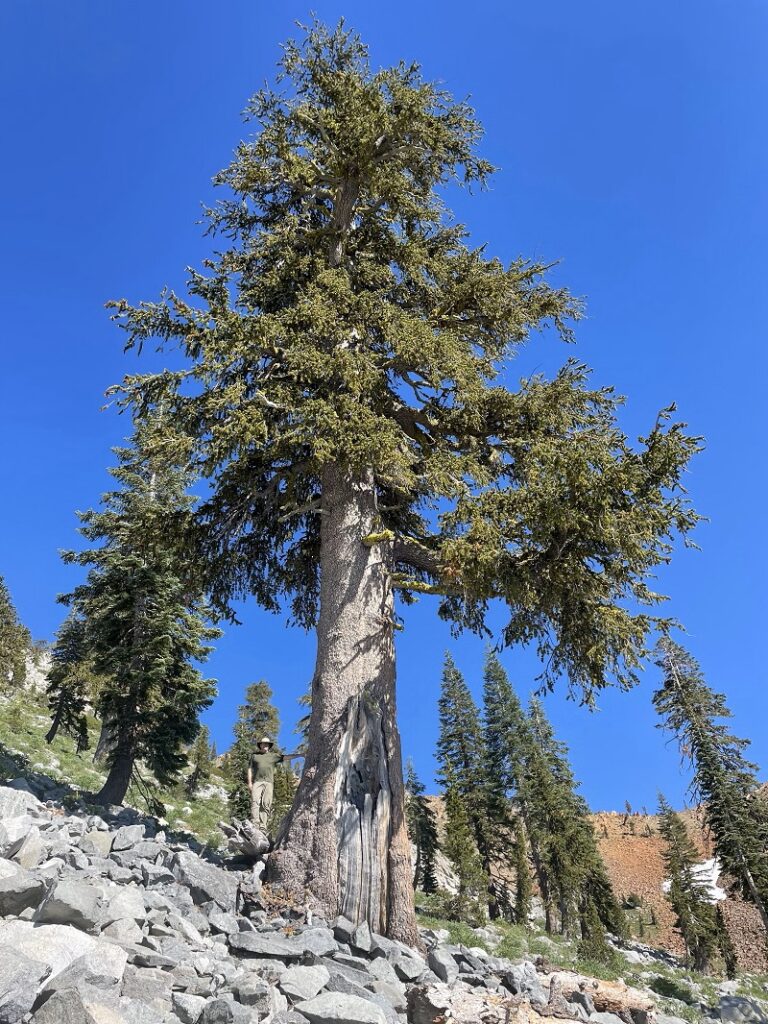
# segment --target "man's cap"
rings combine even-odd
[[[270,746],[274,746],[274,742],[269,736],[265,736],[258,740],[257,745],[261,745],[266,744]]]

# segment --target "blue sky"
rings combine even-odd
[[[470,94],[487,132],[482,152],[501,168],[486,195],[452,197],[455,210],[492,254],[561,260],[553,277],[587,299],[588,317],[580,326],[575,354],[594,368],[594,379],[629,396],[621,423],[632,437],[648,429],[658,409],[671,401],[708,444],[686,480],[696,506],[711,520],[698,530],[699,552],[682,551],[660,580],[711,683],[728,694],[738,732],[753,739],[753,758],[768,766],[768,697],[759,642],[765,619],[765,386],[767,363],[762,309],[768,242],[767,6],[760,0],[697,0],[488,2],[274,3],[240,0],[134,0],[129,4],[5,0],[0,9],[0,112],[3,146],[0,175],[0,300],[2,304],[0,383],[0,564],[22,616],[37,637],[51,637],[62,616],[54,595],[71,588],[78,570],[61,565],[57,551],[75,543],[75,510],[92,506],[107,484],[105,469],[128,424],[103,406],[106,387],[149,363],[122,354],[122,338],[102,307],[105,300],[154,298],[165,284],[182,289],[187,265],[197,265],[210,246],[197,223],[201,203],[212,199],[211,179],[246,131],[239,116],[247,98],[273,71],[279,45],[312,8],[327,22],[344,15],[368,40],[376,65],[415,58],[459,98]],[[606,694],[593,715],[556,693],[545,703],[594,808],[652,805],[659,787],[680,804],[687,783],[676,752],[655,729],[649,698],[657,677],[651,669],[635,692]],[[211,668],[220,682],[220,698],[206,717],[221,750],[228,744],[232,720],[246,684],[264,676],[276,690],[287,744],[313,664],[314,639],[249,606],[219,644]],[[404,750],[431,784],[440,662],[447,647],[479,693],[483,643],[472,636],[453,641],[427,600],[407,613],[407,629],[399,639],[399,701]],[[510,370],[509,381],[535,370],[552,372],[570,353],[552,338],[534,339]],[[528,652],[511,651],[502,658],[522,694],[530,689],[537,666]]]

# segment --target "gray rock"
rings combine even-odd
[[[273,1016],[271,1024],[309,1024],[308,1020],[305,1016],[294,1009],[280,1011],[280,1012]]]
[[[534,964],[529,961],[525,961],[521,964],[513,965],[501,980],[504,985],[513,995],[526,995],[534,1005],[545,1005],[548,1001],[548,995],[541,984]]]
[[[671,1016],[658,1013],[656,1019],[656,1024],[689,1024],[683,1019],[675,1016]]]
[[[277,934],[251,932],[239,933],[229,936],[229,947],[237,953],[268,958],[275,958],[287,960],[300,960],[309,952],[303,941],[304,935],[288,937]]]
[[[349,944],[355,949],[366,953],[370,953],[372,946],[372,936],[370,926],[366,921],[358,925],[353,934]]]
[[[107,991],[113,991],[115,995],[119,995],[119,988],[122,982],[127,962],[127,954],[120,947],[107,943],[99,943],[98,948],[75,959],[66,967],[48,980],[42,988],[40,994],[40,1002],[44,1001],[57,992],[72,988],[80,989],[84,986]]]
[[[39,829],[34,825],[24,838],[21,844],[14,854],[12,859],[23,868],[29,870],[38,866],[45,857],[45,848],[41,840]]]
[[[427,963],[429,967],[440,980],[448,984],[453,984],[459,976],[459,969],[453,956],[443,946],[438,946],[429,952],[427,959]]]
[[[142,893],[135,885],[130,884],[120,888],[110,897],[107,906],[102,910],[101,923],[102,927],[121,920],[132,920],[140,924],[146,919],[147,913]]]
[[[40,923],[69,925],[87,932],[95,931],[101,916],[101,898],[99,892],[87,882],[68,878],[58,880],[38,911],[36,917]]]
[[[172,1009],[175,1014],[183,1024],[196,1024],[201,1014],[206,1002],[205,998],[201,996],[178,992],[174,992],[172,996]]]
[[[0,786],[0,820],[4,821],[11,818],[19,817],[31,812],[37,816],[45,815],[45,808],[33,794],[24,789],[6,786]]]
[[[0,857],[11,858],[19,850],[33,825],[32,817],[25,815],[0,820]]]
[[[404,955],[395,960],[393,965],[395,973],[400,980],[407,983],[412,983],[423,979],[427,971],[427,965],[424,960],[415,955]],[[372,963],[376,963],[375,959]]]
[[[18,915],[25,909],[31,907],[37,907],[45,893],[45,886],[43,882],[12,861],[0,859],[0,916]]]
[[[0,921],[0,946],[9,945],[29,958],[49,966],[52,974],[58,973],[80,956],[98,950],[99,942],[93,937],[70,927],[59,925],[37,925],[24,921]]]
[[[118,1024],[122,1019],[109,1003],[109,997],[104,993],[86,988],[70,988],[65,990],[55,992],[34,1014],[32,1018],[33,1024]]]
[[[140,865],[141,876],[146,886],[161,886],[176,880],[174,874],[166,867],[162,865],[155,865],[142,862]]]
[[[124,826],[118,829],[113,838],[111,849],[114,851],[122,851],[127,850],[143,840],[145,832],[144,826],[139,824]]]
[[[312,999],[323,989],[330,979],[330,974],[327,968],[321,965],[312,966],[292,966],[284,973],[279,982],[280,990],[294,1003]]]
[[[210,901],[215,902],[223,911],[235,912],[238,886],[237,880],[221,869],[204,861],[191,852],[179,851],[174,855],[171,868],[176,880],[188,887],[194,903],[198,905]]]
[[[232,914],[214,908],[208,915],[208,921],[212,931],[222,933],[227,935],[237,933],[240,929],[237,918]]]
[[[199,1024],[250,1024],[252,1017],[251,1013],[246,1007],[222,998],[215,998],[206,1002],[199,1020]]]
[[[621,1018],[612,1013],[603,1011],[592,1013],[589,1017],[590,1024],[624,1024]]]
[[[719,1004],[720,1019],[731,1024],[764,1024],[768,1021],[768,1015],[760,1005],[755,1000],[734,995],[722,995]]]
[[[50,967],[31,959],[10,947],[0,947],[0,1023],[5,1024],[17,1024],[32,1008],[39,988],[50,972]]]
[[[171,996],[170,977],[168,973],[156,968],[139,967],[129,963],[125,969],[122,987],[122,995],[144,1003],[151,1006],[156,1010],[164,1013],[171,1009]]]
[[[356,930],[356,926],[348,919],[343,916],[339,916],[334,923],[333,928],[333,932],[336,939],[340,942],[351,945],[352,939]]]
[[[133,919],[126,919],[113,922],[103,928],[101,934],[122,943],[129,944],[137,944],[141,942],[142,936],[142,930]]]
[[[324,992],[310,1000],[297,1004],[296,1009],[309,1020],[310,1024],[387,1024],[387,1018],[383,1009],[372,1002],[353,995],[333,992]]]
[[[438,1022],[448,1021],[451,1017],[451,991],[447,985],[441,983],[436,985],[426,986],[415,986],[408,992],[408,1024],[434,1024]]]
[[[313,953],[318,956],[326,956],[336,952],[338,945],[333,933],[330,929],[321,927],[312,927],[304,930],[300,935],[300,939],[307,951]]]
[[[167,923],[174,932],[179,935],[192,947],[197,950],[206,949],[206,942],[194,923],[178,914],[170,913],[166,917]],[[195,915],[196,920],[202,917],[202,915]]]

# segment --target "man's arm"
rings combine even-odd
[[[252,788],[253,784],[252,765],[250,760],[249,760],[247,772],[247,778],[248,788]]]

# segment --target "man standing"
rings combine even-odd
[[[251,816],[254,823],[266,835],[273,802],[275,768],[279,764],[283,764],[303,755],[298,753],[280,754],[274,751],[274,741],[269,737],[265,736],[258,741],[256,749],[251,756],[248,769],[248,784],[251,791]]]

